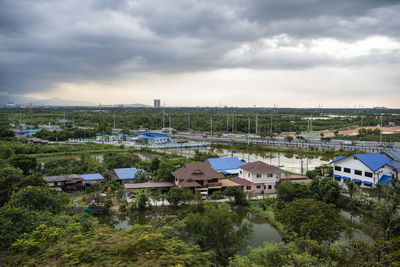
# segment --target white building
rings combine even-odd
[[[382,184],[388,184],[393,176],[396,174],[395,168],[387,157],[378,153],[369,153],[365,154],[355,154],[347,157],[343,156],[340,156],[329,163],[334,165],[333,178],[343,185],[345,181],[351,180],[362,186],[370,187],[375,186],[378,182]]]
[[[245,186],[244,191],[247,192],[261,193],[262,191],[265,193],[275,193],[276,191],[277,183],[281,177],[284,177],[284,171],[277,167],[265,163],[260,161],[250,163],[246,164],[239,167],[239,178],[246,180],[251,183]]]

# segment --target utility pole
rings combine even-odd
[[[382,143],[382,121],[383,113],[381,113],[381,117],[380,128],[380,143]]]
[[[116,121],[115,116],[115,112],[114,110],[113,117],[113,129],[117,128],[116,127]]]
[[[162,124],[162,128],[165,128],[165,113],[163,112]]]
[[[272,135],[272,124],[273,126],[272,119],[272,113],[271,111],[271,116],[270,120],[271,126],[270,125],[271,128],[270,129]]]
[[[229,116],[227,112],[227,116],[226,127],[226,133],[228,133],[229,129]]]
[[[256,112],[256,126],[255,133],[257,136],[258,132],[258,115]]]
[[[250,125],[251,127],[250,122],[251,124],[250,120],[251,121],[249,116],[248,121],[248,135],[250,135]]]
[[[233,111],[232,118],[232,135],[234,132],[234,119],[235,115]]]
[[[211,115],[210,121],[211,135],[211,141],[213,137],[213,118]]]
[[[190,121],[190,112],[188,115],[188,125],[189,135],[191,131],[190,126],[191,128]]]

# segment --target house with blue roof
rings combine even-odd
[[[392,177],[396,175],[396,169],[388,157],[379,153],[367,153],[365,154],[355,154],[347,157],[343,156],[340,156],[330,162],[333,166],[333,178],[344,185],[345,182],[351,180],[362,186],[369,187],[374,187],[377,183],[384,184],[388,184],[392,178]]]
[[[226,175],[238,174],[239,172],[239,167],[248,163],[240,160],[236,157],[227,157],[225,158],[212,158],[206,159],[206,162],[208,162],[214,170],[223,174]]]
[[[118,181],[122,184],[124,184],[133,183],[136,177],[141,173],[145,173],[145,170],[141,169],[133,168],[117,168],[119,169],[115,169],[111,170],[108,172],[112,180],[113,179]]]
[[[88,186],[94,185],[100,183],[104,181],[104,177],[99,173],[93,173],[91,174],[83,174],[81,175],[83,180],[83,185]]]
[[[165,134],[150,132],[146,132],[137,136],[137,142],[142,144],[149,145],[154,145],[168,143],[171,141],[169,136]]]

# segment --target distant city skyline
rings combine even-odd
[[[168,106],[205,106],[270,107],[274,106],[299,108],[322,106],[326,108],[343,108],[383,106],[400,109],[400,2],[392,0],[350,0],[328,1],[321,0],[273,1],[268,0],[196,1],[170,0],[168,4],[157,0],[137,1],[62,0],[12,1],[0,1],[0,94],[18,95],[40,99],[57,98],[98,103],[105,105],[139,103],[153,106],[154,95]]]

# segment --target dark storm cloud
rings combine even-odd
[[[336,1],[314,0],[292,1],[287,0],[273,1],[262,0],[258,1],[234,0],[228,1],[157,1],[153,0],[141,1],[80,1],[76,0],[50,1],[39,0],[33,1],[0,0],[0,92],[25,93],[45,90],[58,82],[105,81],[147,72],[185,72],[223,68],[242,67],[268,69],[304,68],[322,65],[370,64],[371,60],[361,57],[354,62],[322,56],[314,56],[282,52],[276,53],[264,53],[258,57],[258,49],[264,49],[256,44],[261,40],[279,35],[291,36],[291,45],[295,45],[297,39],[326,38],[334,38],[349,42],[373,35],[382,35],[398,40],[400,20],[398,15],[400,11],[399,1],[344,0]],[[244,59],[227,57],[245,42],[251,44],[255,53]],[[377,54],[372,57],[374,63],[384,61],[388,58],[398,64],[398,50],[392,54]],[[284,47],[284,43],[277,44]]]

